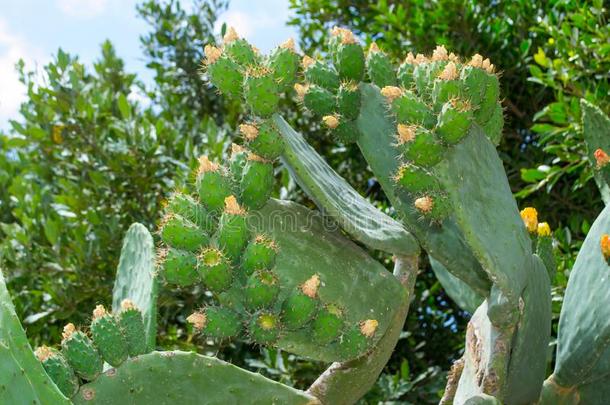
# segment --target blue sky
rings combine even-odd
[[[7,119],[16,118],[19,105],[24,98],[24,88],[18,82],[13,66],[21,57],[32,70],[47,63],[60,47],[70,53],[78,55],[88,65],[98,57],[100,43],[109,38],[114,44],[118,53],[125,61],[127,70],[138,73],[143,80],[148,81],[153,77],[145,68],[139,43],[139,36],[149,30],[146,24],[137,18],[135,8],[137,0],[0,0],[0,128],[7,128]],[[220,16],[219,25],[223,22],[236,27],[239,33],[264,52],[269,50],[289,37],[296,37],[295,31],[284,24],[289,18],[288,0],[231,0],[228,11]],[[183,4],[188,8],[189,0],[183,0]]]

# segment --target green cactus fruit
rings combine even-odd
[[[447,217],[448,217],[451,211],[451,205],[447,196],[439,192],[434,193],[417,198],[414,202],[414,207],[426,218],[434,222],[440,223]]]
[[[413,73],[415,88],[422,99],[431,99],[430,94],[431,96],[430,90],[433,86],[435,78],[443,71],[447,63],[446,61],[425,61],[424,63],[420,63],[415,66]]]
[[[243,75],[240,66],[219,49],[208,44],[205,48],[207,74],[210,82],[222,93],[233,97],[237,97],[241,94],[243,81]]]
[[[166,244],[174,248],[192,251],[196,251],[203,245],[209,243],[209,238],[203,230],[193,223],[178,215],[171,213],[167,213],[161,221],[160,232],[161,240]]]
[[[306,85],[304,86],[297,84],[295,88],[300,98],[302,98],[304,106],[313,113],[318,116],[322,116],[331,114],[335,111],[336,105],[336,99],[334,94],[322,87],[315,85]]]
[[[343,119],[344,118],[337,115],[330,115],[322,117],[322,120],[325,126],[330,129],[331,133],[340,141],[346,144],[357,142],[361,134],[357,125],[356,121]]]
[[[55,349],[46,346],[42,346],[36,349],[35,354],[42,364],[46,372],[60,390],[66,397],[70,398],[79,390],[79,383],[78,379],[69,365],[67,361],[61,353]]]
[[[397,82],[397,76],[393,65],[388,56],[380,50],[376,43],[372,43],[368,51],[366,62],[368,76],[372,82],[380,88],[387,86],[396,86]]]
[[[306,81],[311,84],[319,86],[332,92],[336,91],[340,85],[340,81],[338,73],[331,67],[306,55],[303,58],[301,63]]]
[[[360,115],[361,95],[358,86],[352,82],[342,83],[337,94],[337,109],[339,114],[349,120],[355,120]]]
[[[209,216],[207,211],[203,205],[190,196],[180,192],[173,192],[170,196],[166,203],[166,211],[176,214],[195,224],[204,230],[210,233],[213,232],[215,225],[212,216]]]
[[[208,210],[218,212],[224,207],[224,199],[232,193],[230,179],[226,174],[224,168],[208,159],[206,155],[199,158],[199,165],[196,180],[196,185],[200,200],[207,208]]]
[[[398,130],[398,143],[399,147],[402,151],[404,157],[419,166],[428,167],[433,166],[443,159],[444,152],[444,148],[433,132],[421,127],[404,126],[399,123]]]
[[[436,118],[429,106],[418,98],[413,92],[407,90],[405,91],[401,91],[401,96],[394,99],[391,103],[391,109],[399,123],[423,125],[422,126],[430,129],[436,124]],[[387,86],[383,89],[389,89]]]
[[[73,324],[69,323],[64,328],[62,336],[61,352],[77,375],[86,380],[93,380],[102,372],[103,364],[102,358],[90,339],[82,331],[77,331]]]
[[[268,119],[263,121],[258,125],[252,124],[244,124],[240,125],[240,131],[248,143],[249,148],[256,154],[266,159],[275,160],[283,151],[284,147],[283,140],[277,128],[272,120]]]
[[[142,312],[130,299],[124,299],[121,303],[121,311],[116,315],[118,324],[122,331],[126,341],[129,356],[135,356],[146,353],[147,349],[146,344],[146,335]]]
[[[498,105],[500,88],[499,90],[499,81],[495,74],[486,74],[486,80],[482,99],[478,109],[475,109],[474,115],[476,120],[483,126],[491,119]]]
[[[432,99],[435,106],[439,108],[448,101],[457,98],[461,98],[463,94],[463,88],[462,90],[463,83],[459,78],[459,74],[457,66],[452,60],[445,65],[445,67],[441,73],[437,76],[436,80],[434,80],[432,88]]]
[[[328,305],[327,307],[320,310],[317,315],[312,324],[312,337],[315,342],[322,345],[327,344],[338,338],[342,331],[343,323],[341,316],[341,310],[333,305]]]
[[[441,140],[448,144],[458,144],[467,134],[473,119],[472,112],[468,104],[456,99],[454,99],[444,104],[439,115],[436,129],[436,133]]]
[[[394,179],[400,186],[413,193],[421,193],[439,189],[439,184],[437,179],[432,174],[422,167],[407,163],[400,167],[397,174]]]
[[[196,255],[191,252],[170,248],[168,249],[159,249],[157,255],[157,264],[160,269],[165,281],[169,284],[185,287],[192,285],[198,281],[198,274],[196,270],[197,260]]]
[[[245,67],[246,66],[252,65],[257,63],[259,58],[254,48],[244,39],[239,37],[234,28],[230,27],[223,38],[223,51],[234,61],[238,64]]]
[[[250,274],[243,293],[245,297],[245,304],[248,308],[253,309],[268,307],[274,303],[280,290],[280,285],[279,280],[276,274],[270,270],[258,270],[251,275]]]
[[[225,201],[225,209],[220,219],[218,231],[216,236],[219,245],[228,258],[235,262],[239,259],[242,251],[248,242],[250,236],[247,221],[247,213],[238,203],[234,196],[228,196]]]
[[[338,36],[340,40],[331,48],[333,62],[340,78],[344,80],[352,80],[358,82],[363,80],[365,69],[365,58],[363,49],[357,42],[352,32],[345,29],[340,29]]]
[[[469,99],[475,111],[475,117],[480,124],[484,124],[492,115],[498,98],[499,90],[499,83],[497,78],[493,72],[493,65],[490,64],[487,58],[484,62],[481,56],[477,54],[473,56],[468,65],[463,67],[461,71],[460,78],[463,82],[465,96]]]
[[[241,268],[245,275],[250,275],[257,270],[269,269],[273,268],[278,251],[278,248],[273,240],[264,235],[257,235],[247,246],[242,256]]]
[[[415,58],[410,51],[407,56],[403,62],[399,66],[397,72],[398,85],[405,89],[409,89],[413,87],[414,83],[413,72],[415,67],[414,62]]]
[[[300,58],[295,49],[294,39],[290,39],[275,49],[275,51],[270,56],[268,62],[268,66],[273,73],[273,76],[282,91],[287,91],[295,84],[300,63]]]
[[[229,162],[229,169],[233,183],[238,184],[240,183],[243,174],[243,170],[247,162],[247,159],[249,152],[246,148],[232,142],[231,149],[231,154]]]
[[[317,293],[320,283],[319,275],[315,274],[301,285],[297,290],[290,294],[282,304],[282,322],[285,327],[290,330],[301,328],[311,320],[315,316],[318,306]]]
[[[226,290],[231,286],[232,278],[232,270],[230,262],[225,257],[221,251],[215,248],[207,248],[202,250],[202,251],[198,257],[198,270],[201,276],[203,282],[208,289],[213,292],[219,293]]]
[[[503,109],[500,103],[497,101],[494,112],[492,116],[482,127],[485,133],[489,139],[493,144],[497,146],[501,141],[504,122]]]
[[[369,319],[359,323],[358,325],[350,328],[342,335],[340,344],[342,351],[351,357],[357,356],[365,351],[369,344],[369,339],[374,335],[378,325],[378,321],[373,319]]]
[[[263,312],[255,315],[251,320],[248,326],[248,332],[251,340],[259,344],[265,344],[267,345],[272,343],[278,339],[280,332],[280,322],[277,316],[272,313]]]
[[[274,186],[274,172],[272,163],[254,154],[249,154],[247,163],[244,168],[240,184],[240,192],[241,202],[250,209],[254,210],[262,208],[266,203],[270,197]]]
[[[93,313],[93,317],[90,328],[93,340],[99,352],[104,360],[113,367],[117,367],[127,359],[128,355],[128,348],[126,339],[121,330],[116,320],[111,314],[107,313],[103,305],[97,305]]]
[[[207,307],[204,311],[192,313],[186,320],[192,324],[195,330],[202,333],[204,336],[219,339],[232,338],[237,336],[241,333],[242,327],[242,322],[238,314],[227,308],[223,307]]]
[[[244,82],[244,98],[246,103],[249,107],[253,114],[264,117],[272,115],[277,109],[280,98],[280,87],[275,79],[272,71],[267,68],[261,67],[251,67],[247,72]]]

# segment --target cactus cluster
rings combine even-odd
[[[220,339],[244,337],[254,343],[272,345],[287,332],[308,330],[317,345],[339,344],[343,353],[354,355],[364,352],[377,328],[378,320],[362,319],[355,323],[347,322],[349,309],[322,299],[318,291],[325,288],[324,274],[313,273],[298,275],[305,280],[287,291],[276,267],[276,258],[283,248],[268,234],[254,232],[248,220],[269,201],[274,184],[274,162],[284,150],[284,142],[272,116],[283,93],[292,89],[300,69],[300,59],[291,40],[281,45],[268,56],[262,56],[230,28],[224,38],[222,47],[206,46],[206,75],[219,91],[230,96],[241,96],[253,115],[238,127],[245,146],[234,144],[229,162],[224,166],[201,156],[195,179],[195,197],[177,192],[168,200],[165,216],[159,227],[159,234],[164,245],[158,252],[158,269],[167,283],[187,287],[199,281],[216,299],[218,305],[205,307],[187,317],[195,330],[207,337]],[[358,88],[338,84],[338,89],[350,111],[357,111],[359,100],[350,100],[359,96]],[[345,74],[353,76],[348,65]],[[325,104],[322,99],[313,104]]]
[[[233,145],[230,159],[224,165],[202,156],[189,189],[171,194],[157,232],[161,243],[155,251],[152,236],[140,225],[131,228],[124,244],[113,294],[114,315],[96,306],[88,334],[67,324],[60,350],[40,346],[37,363],[13,309],[0,273],[0,403],[39,402],[39,398],[53,398],[47,403],[113,403],[119,398],[129,403],[295,403],[352,404],[372,386],[400,337],[417,273],[420,244],[428,252],[433,270],[450,297],[473,315],[468,325],[464,354],[451,368],[442,404],[606,404],[608,396],[609,293],[606,283],[610,264],[610,208],[605,208],[593,225],[571,271],[560,318],[555,369],[545,382],[551,327],[551,284],[555,271],[551,228],[532,206],[519,211],[495,148],[500,140],[503,122],[498,80],[491,62],[477,54],[465,61],[438,45],[430,56],[409,54],[397,65],[373,43],[366,53],[352,32],[334,27],[330,36],[328,62],[297,54],[291,39],[265,57],[230,28],[220,47],[206,45],[205,75],[222,94],[241,98],[251,114],[237,129],[243,141]],[[153,352],[158,276],[167,284],[186,288],[201,284],[213,302],[186,317],[194,332],[219,341],[242,339],[326,362],[335,361],[306,392],[295,390],[214,359],[192,353]],[[342,143],[356,143],[398,214],[398,221],[382,213],[341,178],[277,112],[280,101],[293,96]],[[600,110],[583,101],[585,136],[600,192],[610,202],[608,120]],[[320,209],[340,226],[341,230],[327,230],[321,214],[291,202],[273,200],[275,162],[278,158]],[[394,255],[394,278],[355,242]]]
[[[49,376],[64,395],[69,398],[74,396],[78,390],[80,385],[86,382],[95,380],[101,373],[105,362],[114,367],[118,367],[130,357],[138,356],[147,352],[145,330],[141,311],[134,304],[131,300],[125,299],[121,304],[121,310],[115,314],[108,313],[103,305],[96,306],[90,326],[91,338],[83,331],[77,329],[74,324],[68,323],[63,330],[60,350],[43,345],[36,349],[35,353]]]

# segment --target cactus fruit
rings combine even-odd
[[[336,100],[335,95],[328,90],[322,87],[313,84],[304,86],[297,84],[295,88],[305,107],[317,116],[322,116],[332,114],[336,108]]]
[[[224,291],[230,287],[233,275],[231,265],[223,253],[223,252],[215,248],[211,247],[202,250],[198,257],[198,261],[197,268],[204,284],[210,291],[217,293]]]
[[[283,141],[276,127],[272,120],[264,120],[260,125],[248,124],[244,124],[240,125],[240,131],[248,143],[248,147],[256,154],[266,159],[274,160],[283,152]]]
[[[136,307],[132,301],[128,299],[124,299],[121,303],[120,312],[116,315],[118,324],[125,338],[127,344],[127,348],[129,356],[136,356],[146,352],[146,336],[142,313],[140,309]]]
[[[214,221],[210,220],[211,216],[208,216],[208,213],[204,206],[200,204],[191,197],[190,196],[180,192],[173,192],[166,202],[166,210],[182,217],[206,231],[210,233],[214,230]]]
[[[397,174],[394,179],[400,186],[413,193],[420,193],[438,189],[439,185],[437,179],[432,174],[422,167],[407,163],[401,166]]]
[[[308,83],[319,86],[330,91],[334,91],[338,89],[340,85],[340,80],[337,72],[333,69],[320,62],[315,60],[308,56],[304,56],[302,60],[302,66],[305,78]]]
[[[243,88],[245,102],[249,107],[253,114],[263,117],[267,117],[274,113],[277,109],[280,98],[280,85],[277,83],[273,73],[270,69],[262,67],[252,67],[247,70]]]
[[[66,397],[71,398],[78,390],[79,386],[78,379],[62,354],[55,349],[45,346],[41,346],[35,350],[36,357],[41,361],[46,372],[58,388]]]
[[[261,344],[268,344],[272,343],[278,339],[280,332],[280,322],[277,316],[272,313],[264,312],[254,316],[251,320],[248,327],[248,332],[251,339],[255,342]]]
[[[300,58],[295,49],[294,40],[291,38],[275,49],[275,50],[269,57],[267,65],[273,73],[273,76],[282,91],[288,91],[293,85],[296,80],[300,62]]]
[[[115,318],[105,310],[104,305],[97,305],[93,312],[93,318],[90,327],[93,340],[103,359],[112,366],[117,367],[128,358],[128,348],[126,339]]]
[[[407,137],[402,137],[399,130],[399,148],[405,158],[417,165],[425,167],[429,167],[433,166],[443,159],[444,152],[444,148],[433,132],[421,127],[417,127],[410,132]]]
[[[318,306],[317,293],[320,283],[319,275],[315,274],[305,282],[283,302],[282,309],[282,321],[284,326],[288,329],[297,329],[302,327],[310,321],[315,316]]]
[[[267,269],[271,269],[274,265],[278,250],[278,248],[273,240],[264,235],[258,235],[252,240],[251,240],[246,248],[242,257],[241,269],[248,276],[257,270]]]
[[[164,278],[167,283],[184,287],[192,285],[198,281],[198,274],[196,270],[197,260],[195,253],[170,248],[159,250],[157,256],[157,264],[161,271]]]
[[[390,109],[395,116],[399,123],[417,124],[430,129],[435,125],[436,120],[430,107],[422,101],[411,91],[406,90],[404,91],[400,91],[400,96],[395,98],[387,98],[390,103]],[[396,89],[392,91],[396,94]],[[387,87],[383,89],[388,89]]]
[[[245,305],[251,309],[257,309],[271,306],[275,301],[280,290],[280,284],[277,276],[272,270],[258,270],[250,275],[247,282],[243,293],[245,297]]]
[[[169,246],[177,249],[181,249],[191,251],[195,251],[205,244],[209,242],[208,236],[195,224],[178,215],[171,213],[167,213],[161,221],[160,230],[160,235],[163,242]]]
[[[248,155],[247,162],[244,168],[240,184],[241,198],[241,202],[247,207],[254,210],[259,209],[267,202],[271,195],[274,181],[274,173],[273,165],[266,160],[252,153]]]
[[[197,172],[196,185],[200,200],[209,210],[218,212],[223,208],[225,198],[229,196],[232,192],[229,178],[226,174],[224,168],[208,159],[206,155],[199,158],[199,166]]]
[[[61,352],[76,373],[85,380],[93,380],[102,372],[103,362],[102,358],[99,354],[92,341],[81,331],[77,331],[75,327],[72,323],[68,323],[64,328],[62,335]]]
[[[243,75],[240,66],[219,49],[210,45],[206,45],[205,49],[207,74],[211,83],[222,93],[234,97],[241,95],[241,88],[243,80]]]
[[[604,168],[609,162],[610,164],[610,156],[604,151],[600,148],[599,148],[595,150],[594,154],[595,162],[595,166],[597,170]]]
[[[217,237],[219,246],[223,249],[224,253],[234,262],[238,260],[249,239],[249,234],[246,211],[238,203],[234,196],[228,196],[225,200],[225,209],[220,219]]]
[[[332,57],[335,67],[341,79],[346,80],[353,80],[357,82],[362,81],[365,70],[365,56],[362,48],[357,42],[352,32],[346,29],[337,28],[331,34],[335,36],[336,46],[331,46]]]
[[[342,331],[343,326],[343,322],[341,318],[341,310],[333,305],[329,305],[325,308],[320,309],[312,324],[312,337],[316,342],[323,343],[329,343],[339,337]]]
[[[398,84],[403,88],[410,89],[414,83],[413,74],[414,66],[415,68],[414,62],[415,58],[411,52],[409,52],[406,57],[404,61],[400,65],[397,70],[397,76]]]
[[[454,98],[453,100],[446,102],[442,107],[438,117],[437,125],[435,131],[439,138],[444,142],[448,144],[455,144],[462,140],[467,134],[473,119],[472,113],[468,105]]]
[[[355,142],[358,140],[360,134],[356,124],[354,121],[346,120],[342,117],[338,115],[327,115],[322,118],[323,123],[340,142],[347,144]]]
[[[396,86],[397,79],[395,71],[391,61],[387,55],[381,51],[374,41],[370,46],[368,50],[366,61],[367,72],[371,82],[381,88],[388,86]]]
[[[239,184],[241,180],[243,174],[243,170],[246,164],[249,151],[245,148],[237,144],[233,143],[231,145],[231,154],[229,163],[229,167],[231,174],[232,179],[235,184]]]
[[[341,84],[337,94],[337,110],[340,115],[350,120],[356,119],[360,113],[361,96],[357,84],[350,82]]]
[[[227,308],[219,307],[207,307],[202,311],[193,313],[186,320],[193,325],[193,328],[207,337],[222,339],[228,338],[232,338],[240,334],[242,329],[242,323],[237,313]]]
[[[238,64],[243,67],[249,66],[257,63],[258,59],[258,56],[254,48],[244,39],[239,37],[234,28],[230,27],[223,38],[223,50],[227,55],[229,57]]]

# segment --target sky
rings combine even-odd
[[[0,0],[0,128],[7,128],[7,120],[17,118],[19,105],[25,98],[25,89],[18,81],[14,66],[19,59],[25,60],[27,70],[38,69],[48,62],[60,47],[65,51],[79,56],[80,60],[89,65],[99,57],[101,43],[107,38],[115,45],[118,55],[124,59],[127,71],[136,73],[145,82],[152,81],[152,75],[145,67],[138,37],[150,29],[136,14],[135,6],[140,1],[132,0]],[[285,24],[289,17],[288,0],[231,0],[227,11],[220,16],[218,23],[218,32],[223,22],[235,27],[239,33],[262,51],[267,52],[290,37],[296,38],[296,31]],[[188,8],[189,0],[183,0],[184,6]]]

